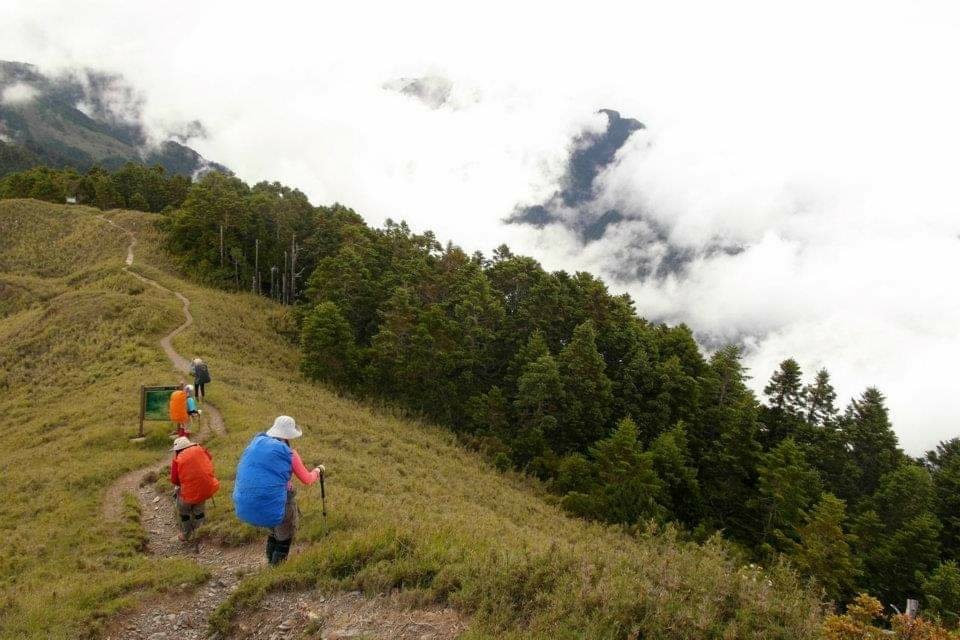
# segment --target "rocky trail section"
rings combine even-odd
[[[131,471],[117,479],[105,492],[101,513],[109,520],[116,521],[122,516],[124,494],[135,494],[140,505],[141,523],[147,535],[146,552],[159,557],[188,557],[205,568],[210,577],[200,586],[182,585],[176,591],[152,600],[113,621],[102,636],[108,640],[144,639],[149,640],[197,640],[208,638],[208,622],[211,615],[238,585],[244,575],[258,570],[267,564],[259,544],[235,548],[224,547],[203,539],[201,528],[199,540],[183,543],[177,539],[178,528],[172,495],[159,489],[156,481],[168,468],[168,453],[162,459],[146,467]],[[439,607],[412,609],[390,596],[367,598],[358,592],[330,595],[315,593],[287,593],[271,594],[258,609],[239,622],[232,637],[262,640],[289,640],[311,638],[334,640],[351,638],[405,640],[451,640],[464,632],[465,626],[460,615],[452,609]],[[185,321],[158,342],[177,373],[188,374],[189,361],[173,348],[171,340],[194,323],[189,298],[131,270],[137,238],[132,232],[104,216],[98,217],[130,237],[123,271],[181,301]],[[202,442],[212,435],[224,435],[226,430],[222,416],[215,406],[205,402],[195,439]]]

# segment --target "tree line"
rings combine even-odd
[[[52,202],[63,203],[69,198],[80,204],[106,209],[122,208],[151,212],[169,211],[181,206],[192,186],[192,180],[188,177],[168,173],[160,166],[146,166],[129,162],[113,173],[101,167],[96,166],[83,173],[72,168],[58,169],[40,166],[0,178],[0,198],[32,198]]]
[[[353,211],[340,205],[313,207],[302,192],[272,182],[249,185],[234,177],[211,173],[191,185],[179,206],[161,220],[167,245],[185,270],[210,285],[254,292],[290,303],[306,376],[359,395],[386,398],[445,425],[503,469],[516,468],[539,477],[565,509],[583,517],[626,526],[675,522],[695,541],[719,533],[742,549],[745,558],[765,564],[785,559],[822,588],[826,599],[845,604],[864,590],[900,607],[908,597],[921,598],[927,611],[956,626],[960,604],[960,438],[944,442],[921,458],[911,458],[900,449],[882,392],[871,386],[841,408],[827,369],[805,376],[795,359],[783,360],[758,398],[749,387],[741,349],[734,344],[705,355],[688,327],[649,322],[640,316],[630,296],[612,294],[601,280],[587,273],[548,272],[532,258],[516,255],[503,245],[487,256],[440,243],[431,232],[415,233],[403,222],[372,229]]]

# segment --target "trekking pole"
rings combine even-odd
[[[326,524],[326,518],[325,493],[324,476],[322,473],[320,476],[320,483],[322,503],[322,514],[325,526]]]

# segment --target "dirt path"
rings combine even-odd
[[[161,557],[187,556],[207,569],[210,578],[200,586],[181,585],[178,591],[155,599],[112,621],[102,636],[108,640],[133,639],[160,640],[200,640],[207,637],[209,617],[237,586],[242,577],[265,566],[266,562],[260,543],[237,548],[222,547],[204,540],[182,543],[177,538],[178,529],[172,496],[158,491],[156,479],[168,469],[169,453],[156,462],[121,476],[105,492],[101,511],[108,520],[117,521],[121,517],[124,494],[133,494],[138,498],[142,525],[148,537],[146,552]],[[465,623],[453,609],[440,607],[410,609],[393,597],[364,598],[359,592],[328,595],[317,593],[300,594],[285,592],[271,595],[244,620],[240,621],[231,637],[262,640],[377,638],[396,640],[451,640],[464,631]],[[130,240],[123,270],[147,284],[176,297],[181,301],[185,321],[158,342],[178,374],[188,374],[189,362],[172,347],[172,339],[193,324],[189,298],[131,270],[136,239],[132,232],[103,216],[98,217],[126,234]],[[195,440],[203,441],[212,435],[224,435],[226,430],[222,416],[215,406],[205,402]]]
[[[124,474],[106,490],[102,505],[102,513],[108,520],[117,520],[121,515],[124,495],[133,494],[138,498],[143,526],[148,537],[147,552],[161,557],[188,556],[206,568],[211,576],[206,583],[195,589],[184,585],[182,593],[167,596],[115,622],[105,634],[106,638],[175,638],[187,640],[206,637],[207,622],[212,611],[224,600],[243,574],[252,571],[264,563],[252,546],[228,549],[200,542],[183,544],[177,538],[178,529],[172,496],[160,494],[154,480],[169,467],[169,453],[155,463]],[[188,374],[189,361],[173,348],[172,339],[194,323],[189,299],[179,292],[173,291],[153,280],[131,270],[134,260],[135,235],[105,216],[99,216],[102,220],[125,233],[130,239],[123,270],[143,282],[181,300],[184,321],[158,342],[177,373]],[[214,405],[206,402],[201,405],[203,412],[194,439],[203,442],[213,434],[222,436],[226,431],[222,415]]]

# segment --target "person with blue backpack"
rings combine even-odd
[[[264,433],[256,434],[242,454],[238,465],[233,494],[235,513],[240,520],[254,526],[268,528],[270,532],[266,544],[266,556],[269,564],[276,565],[284,561],[288,555],[299,521],[299,515],[292,479],[294,475],[305,485],[310,485],[322,478],[325,469],[322,464],[308,472],[297,451],[290,446],[290,441],[303,435],[292,417],[283,415],[276,418],[272,426]]]

